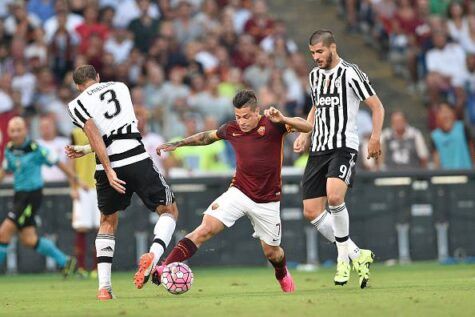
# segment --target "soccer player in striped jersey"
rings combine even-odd
[[[125,210],[130,204],[133,193],[137,193],[147,208],[160,215],[154,229],[154,239],[149,253],[144,254],[140,259],[138,271],[135,275],[134,282],[137,288],[141,288],[148,280],[151,270],[156,264],[169,243],[175,229],[178,212],[174,195],[144,148],[138,128],[129,89],[124,83],[118,82],[101,83],[94,67],[90,65],[83,65],[73,71],[73,79],[81,94],[67,105],[74,124],[83,129],[89,141],[89,145],[79,146],[67,146],[66,151],[70,158],[77,158],[94,151],[96,155],[96,171],[95,175],[99,209],[101,213],[100,225],[96,241],[99,287],[97,298],[101,300],[113,299],[111,281],[111,268],[115,247],[115,234],[118,222],[118,211]]]
[[[335,40],[332,33],[326,30],[318,30],[310,36],[309,49],[317,66],[310,72],[309,76],[313,106],[307,118],[314,126],[311,134],[301,133],[294,143],[294,150],[299,153],[309,148],[310,154],[303,177],[303,194],[304,216],[329,240],[336,243],[338,252],[337,271],[334,279],[335,285],[345,285],[350,278],[350,258],[359,276],[360,287],[365,288],[369,278],[369,267],[373,260],[374,254],[369,250],[360,250],[349,237],[349,217],[345,202],[345,197],[348,187],[352,186],[359,143],[356,122],[356,117],[360,101],[364,102],[372,111],[373,130],[369,141],[367,158],[377,159],[381,154],[380,139],[384,116],[384,108],[371,85],[367,76],[357,66],[346,61],[339,57]],[[330,214],[325,210],[328,202]]]

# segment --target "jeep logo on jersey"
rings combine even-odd
[[[340,98],[338,94],[332,93],[334,94],[322,94],[318,99],[318,106],[322,107],[339,106],[340,102]]]

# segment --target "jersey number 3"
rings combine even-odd
[[[113,90],[107,90],[101,94],[100,97],[101,101],[103,101],[106,99],[106,95],[110,95],[110,97],[107,101],[108,105],[110,103],[114,103],[115,107],[115,109],[113,113],[109,113],[109,111],[108,111],[104,114],[105,118],[110,119],[116,116],[120,113],[121,109],[121,107],[119,101],[115,98],[117,97],[115,91]]]

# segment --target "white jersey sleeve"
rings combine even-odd
[[[363,101],[376,94],[371,85],[367,75],[359,69],[356,65],[352,64],[352,67],[348,68],[348,83],[359,100]]]

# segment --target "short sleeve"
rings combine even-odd
[[[360,101],[363,101],[376,94],[370,83],[368,76],[363,72],[355,65],[353,65],[349,68],[348,75],[348,82],[350,86]]]
[[[314,93],[314,89],[316,77],[317,76],[316,73],[317,72],[316,70],[312,70],[309,74],[309,80],[310,96],[312,101],[312,105],[315,106],[315,98],[316,100]]]
[[[40,145],[38,150],[41,156],[42,162],[42,164],[44,164],[48,166],[53,166],[59,163],[59,158],[57,154],[53,152],[42,146],[41,147]]]
[[[217,136],[221,139],[227,140],[227,128],[229,123],[225,123],[218,128],[217,132]]]
[[[90,114],[82,102],[78,99],[77,99],[68,104],[68,112],[73,124],[80,128],[83,128],[88,119],[92,118]]]

